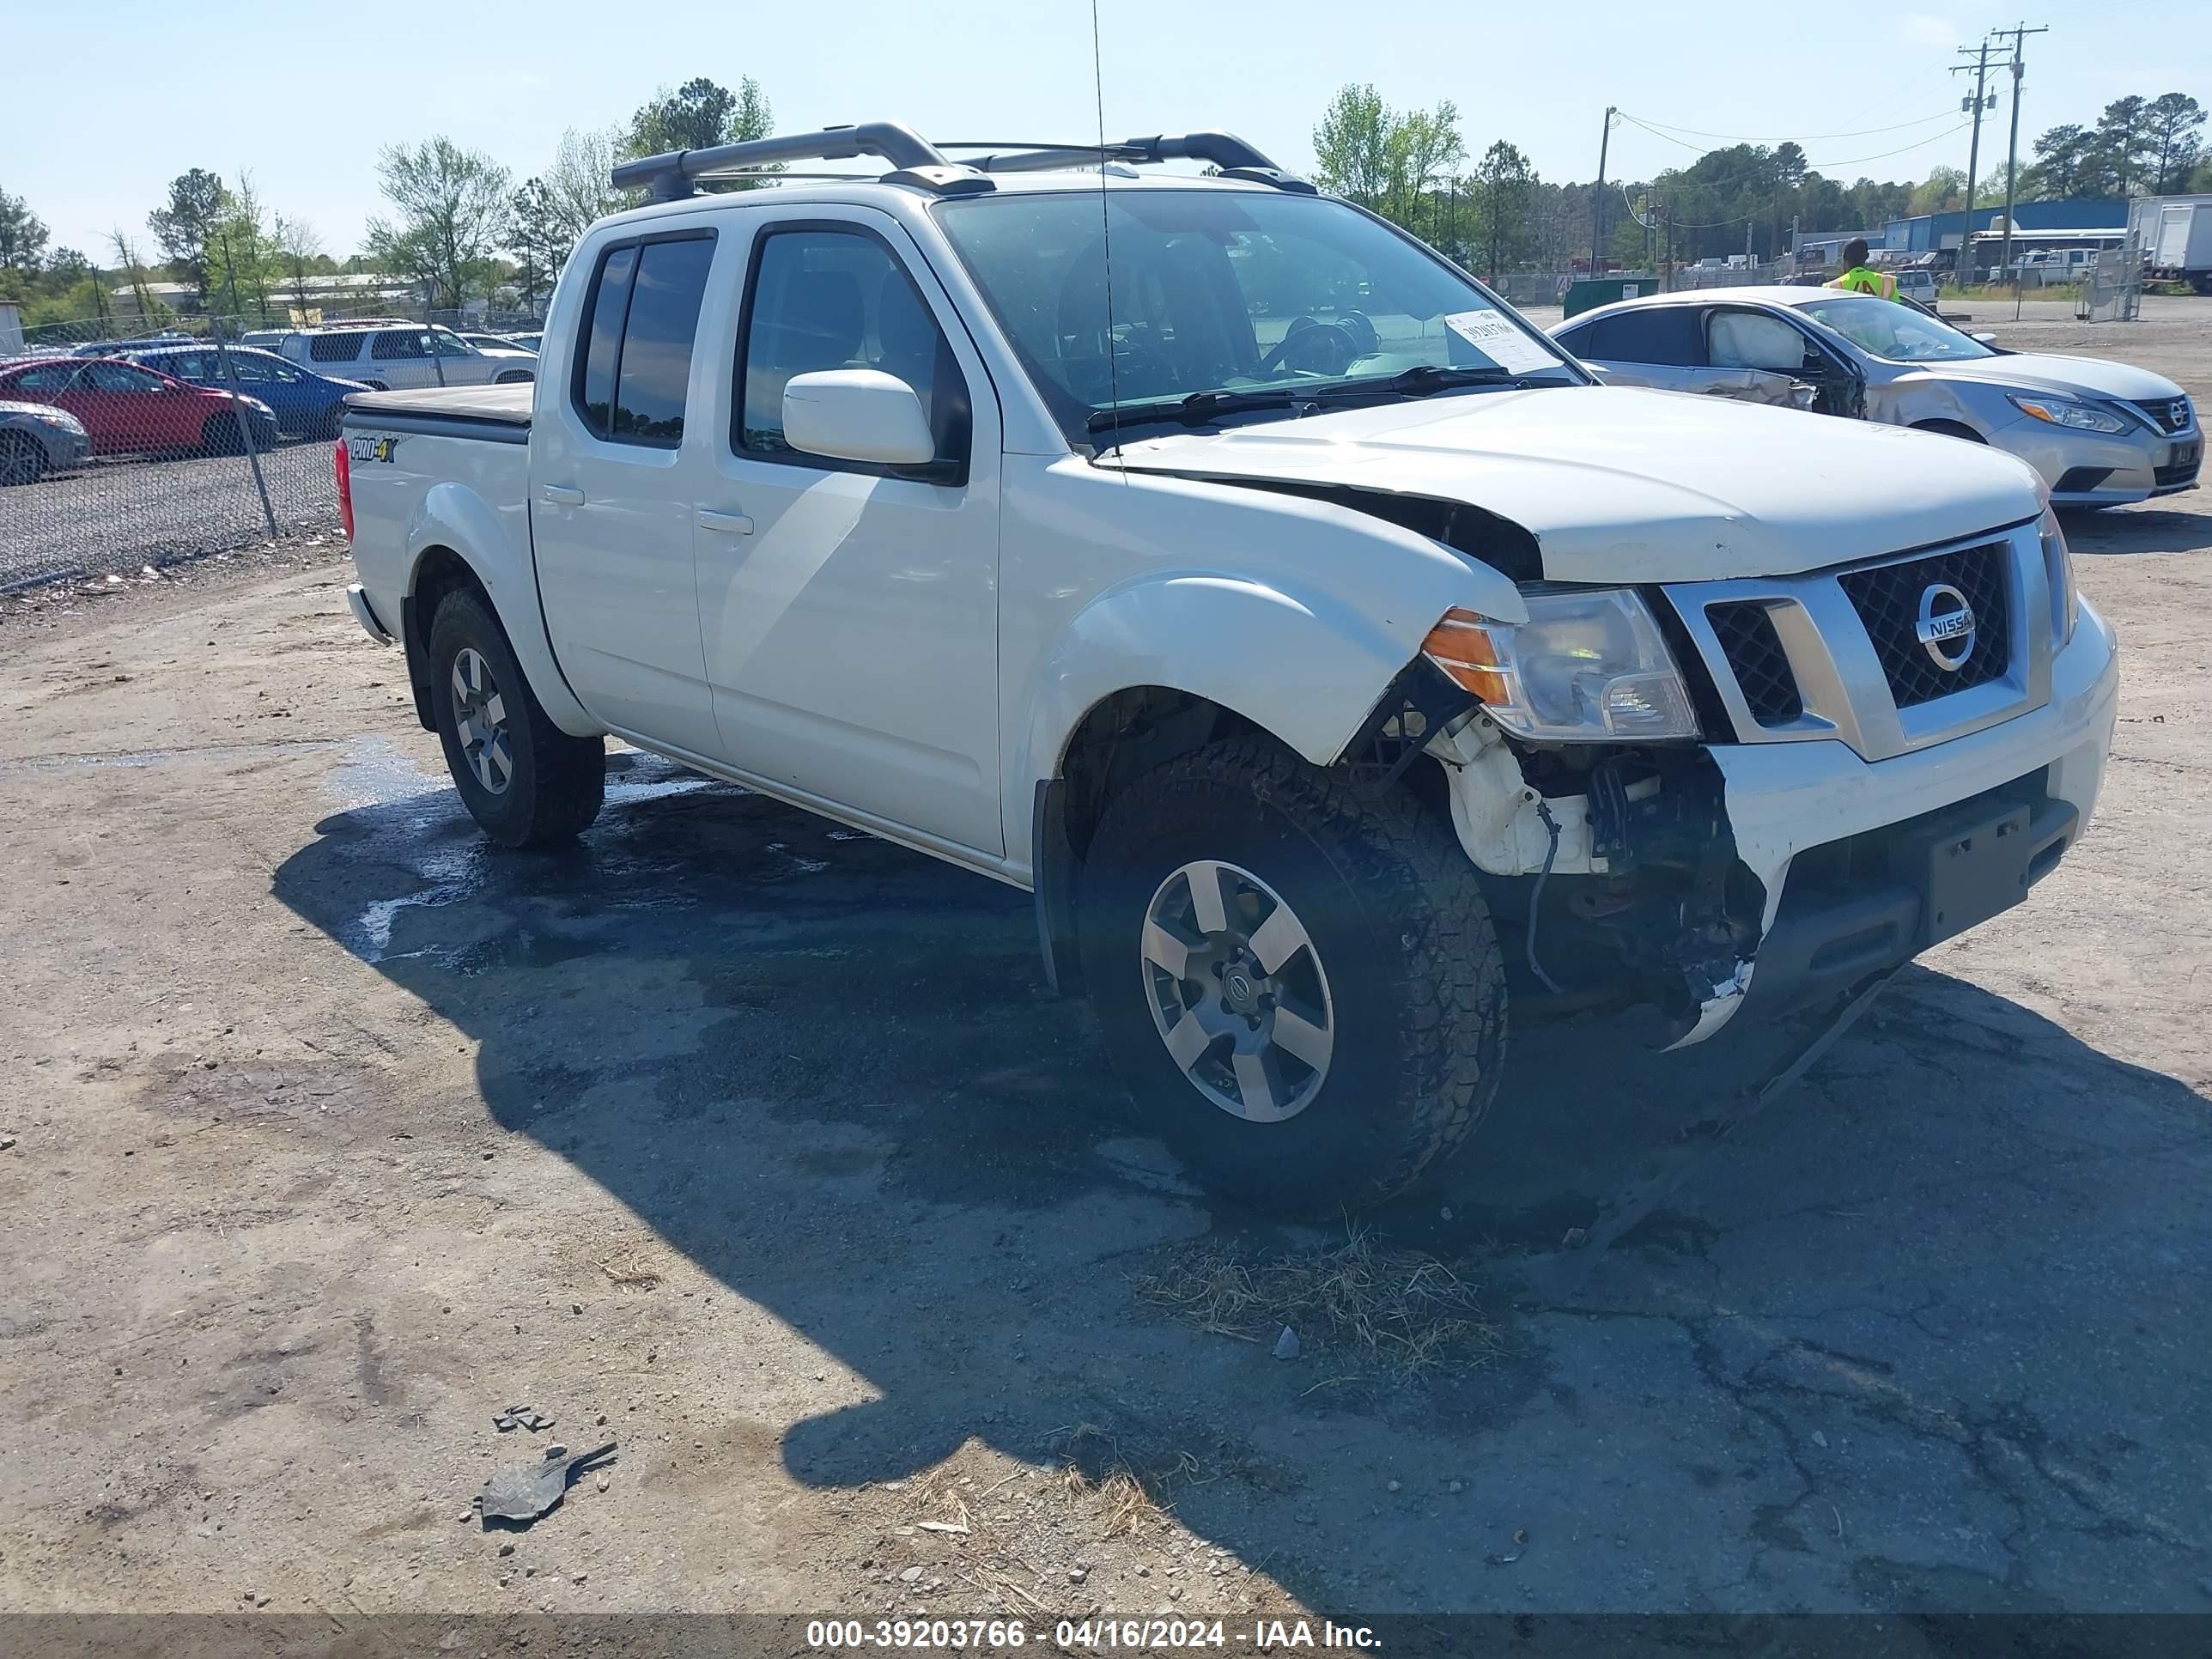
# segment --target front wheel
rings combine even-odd
[[[596,819],[604,800],[605,756],[602,738],[570,737],[553,724],[532,692],[500,625],[484,601],[472,591],[459,590],[447,595],[437,606],[428,641],[433,716],[452,775],[465,805],[491,840],[514,848],[571,839]]]
[[[45,475],[47,469],[47,453],[39,441],[25,433],[0,434],[0,487],[27,486],[38,483]]]
[[[1264,740],[1233,739],[1191,753],[1139,780],[1110,805],[1089,848],[1079,892],[1079,933],[1085,977],[1110,1054],[1143,1115],[1212,1191],[1267,1208],[1304,1212],[1372,1203],[1401,1188],[1471,1132],[1495,1093],[1503,1055],[1506,997],[1499,947],[1473,868],[1452,833],[1404,792],[1371,799]]]

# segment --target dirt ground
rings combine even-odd
[[[327,547],[0,602],[0,1393],[15,1403],[0,1478],[0,1610],[1011,1613],[2212,1610],[2212,886],[2200,861],[2212,789],[2212,491],[2072,524],[2082,589],[2124,637],[2119,746],[2095,828],[2027,905],[1924,957],[1787,1100],[1702,1155],[1672,1199],[1564,1294],[1533,1290],[1572,1230],[1772,1058],[1766,1036],[1656,1058],[1633,1020],[1516,1030],[1506,1098],[1473,1146],[1428,1188],[1354,1231],[1265,1226],[1209,1207],[1156,1145],[1132,1138],[1085,1014],[1043,990],[1025,896],[638,755],[617,754],[608,811],[574,851],[503,856],[477,837],[409,708],[399,659],[360,636]],[[2187,307],[2130,328],[1986,319],[2005,340],[2147,362],[2212,404],[2212,331]],[[470,1501],[497,1468],[611,1440],[616,1456],[527,1531],[485,1530]],[[493,1425],[518,1403],[557,1419],[544,1432]]]

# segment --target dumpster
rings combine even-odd
[[[1611,273],[1601,277],[1579,278],[1571,283],[1562,302],[1565,319],[1600,306],[1659,291],[1658,279],[1653,273]]]

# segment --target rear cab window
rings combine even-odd
[[[571,388],[572,406],[592,434],[607,441],[652,447],[677,448],[684,434],[693,349],[715,242],[712,230],[687,231],[618,243],[602,250],[586,303]]]

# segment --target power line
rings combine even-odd
[[[1808,172],[1850,167],[1902,154],[1942,141],[1966,130],[1970,123],[1959,119],[1953,126],[1942,131],[1885,152],[1854,158],[1805,162]],[[1623,110],[1620,116],[1654,136],[1701,155],[1711,153],[1698,145],[1663,132]]]
[[[1796,134],[1780,142],[1786,142],[1865,136],[1905,130],[1951,118],[1953,112],[1945,111],[1926,117],[1885,126],[1826,133]],[[1747,143],[1765,143],[1765,137],[1753,135],[1735,135],[1705,131],[1669,123],[1646,120],[1631,116],[1639,125],[1650,127],[1663,127],[1675,132],[1689,133],[1699,137]]]

